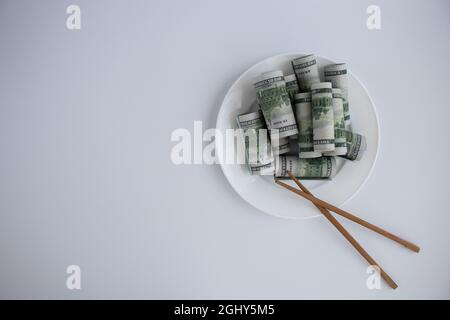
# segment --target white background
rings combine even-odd
[[[268,299],[339,298],[378,299],[424,298],[450,298],[449,153],[450,2],[446,1],[235,1],[0,1],[0,298],[261,298]],[[381,150],[371,179],[345,208],[422,246],[419,255],[350,222],[343,223],[400,286],[396,289],[367,290],[366,263],[323,217],[305,221],[288,221],[265,215],[245,203],[230,187],[218,166],[175,166],[170,162],[171,132],[177,128],[193,129],[193,120],[203,120],[205,128],[214,126],[221,100],[234,80],[251,65],[272,55],[291,51],[316,53],[345,63],[369,90],[381,119]],[[82,14],[82,30],[70,31],[65,27],[68,4],[79,4]],[[65,287],[67,265],[78,264],[82,271],[82,289],[71,291]],[[366,28],[366,9],[371,3],[381,7],[382,30],[372,32]]]

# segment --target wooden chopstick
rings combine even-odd
[[[317,206],[321,206],[365,227],[398,243],[415,252],[420,252],[420,247],[389,232],[362,219],[354,215],[331,204],[313,196],[310,192],[306,192],[307,189],[289,172],[290,176],[296,183],[304,192],[301,191],[293,187],[278,180],[275,181],[276,183],[297,194],[307,199],[313,203]]]
[[[334,217],[328,210],[320,206],[315,204],[315,205],[321,212],[335,227],[365,259],[370,265],[379,267],[380,274],[392,289],[396,289],[398,286],[394,281],[379,265],[364,249],[352,236]],[[283,183],[279,185],[284,187],[289,186]],[[304,191],[308,192],[310,191],[306,191],[306,187]]]

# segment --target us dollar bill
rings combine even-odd
[[[322,153],[325,155],[332,156],[345,155],[347,152],[347,148],[345,128],[343,106],[343,102],[342,91],[336,88],[332,88],[332,97],[334,120],[335,144],[335,150],[333,151]]]
[[[298,134],[297,126],[294,114],[292,108],[289,96],[286,90],[286,85],[282,71],[273,71],[262,74],[255,79],[254,86],[256,90],[257,100],[264,116],[267,125],[269,130],[278,129],[279,137],[282,138]]]
[[[320,82],[319,72],[317,62],[315,55],[311,54],[309,55],[302,56],[295,59],[291,62],[295,73],[297,77],[299,88],[301,92],[306,92],[310,91],[312,84]]]
[[[294,104],[294,100],[295,94],[299,93],[299,88],[296,76],[295,74],[292,74],[284,76],[286,84],[286,90],[289,96],[292,105]]]
[[[294,96],[294,109],[297,122],[299,130],[298,138],[299,156],[301,158],[314,158],[321,157],[321,152],[314,151],[313,138],[313,121],[312,114],[311,93],[307,92],[305,93],[299,93]]]
[[[360,161],[367,148],[367,141],[364,135],[349,131],[345,131],[347,144],[347,153],[340,157],[353,161]]]
[[[295,109],[294,100],[295,94],[299,93],[299,89],[297,80],[295,74],[292,74],[284,76],[286,84],[286,89],[289,95],[291,103],[295,115]],[[298,134],[294,135],[289,136],[289,139],[296,139],[298,138]],[[297,125],[298,127],[298,123],[297,121]]]
[[[309,159],[301,159],[296,156],[284,155],[282,156],[276,157],[275,164],[275,177],[280,178],[288,178],[289,176],[287,172],[291,171],[294,176],[304,179],[332,179],[335,175],[337,171],[335,157],[324,157]]]
[[[274,174],[274,159],[270,142],[268,136],[268,132],[262,115],[260,111],[250,113],[237,116],[237,123],[240,130],[239,134],[242,140],[245,152],[246,163],[251,174],[258,175],[270,175]]]
[[[279,155],[287,153],[290,151],[291,151],[289,140],[288,138],[278,138],[280,139],[275,138],[272,134],[271,140],[272,150],[274,155]]]
[[[349,104],[348,99],[348,74],[347,67],[346,63],[340,63],[328,65],[324,67],[324,77],[326,82],[331,82],[334,88],[338,88],[342,90],[343,100],[344,116],[345,126],[346,130],[350,131],[352,130],[350,112]]]
[[[330,82],[323,82],[321,83],[315,83],[311,85],[311,93],[313,121],[313,139],[314,151],[319,152],[334,151],[335,147],[334,118],[332,96],[332,87]]]

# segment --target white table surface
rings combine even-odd
[[[450,258],[449,153],[450,2],[446,1],[281,1],[117,1],[1,1],[0,6],[0,298],[236,298],[292,299],[315,298],[400,299],[409,298],[450,298]],[[202,120],[205,127],[214,127],[218,109],[229,86],[247,68],[262,59],[282,52],[314,52],[346,63],[367,87],[377,107],[381,124],[381,151],[372,176],[361,192],[345,208],[418,244],[423,248],[419,255],[343,219],[345,226],[400,285],[394,292],[383,283],[380,291],[366,288],[366,263],[323,217],[305,221],[288,221],[265,215],[245,203],[227,183],[219,166],[193,165],[175,166],[170,159],[170,133],[177,128],[193,129],[193,120]],[[65,27],[67,5],[79,4],[82,14],[82,30],[70,31]],[[74,263],[82,269],[82,290],[67,290],[65,268]],[[366,9],[371,3],[381,7],[382,30],[371,31],[366,28]]]

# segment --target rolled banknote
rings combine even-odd
[[[294,98],[295,94],[299,93],[299,89],[297,80],[295,74],[292,74],[284,76],[286,84],[286,89],[289,95],[292,107],[295,109],[294,106]],[[289,136],[289,139],[296,139],[298,138],[298,134],[294,135]],[[295,114],[295,110],[294,109],[294,114]],[[298,121],[297,124],[298,126]]]
[[[345,130],[347,145],[347,153],[340,157],[353,161],[360,161],[364,153],[367,148],[367,142],[365,136],[362,135],[354,132],[346,131]]]
[[[330,179],[334,177],[337,171],[335,157],[323,157],[311,159],[301,159],[295,156],[287,156],[283,155],[275,158],[275,177],[280,178],[288,178],[289,176],[287,172],[291,171],[294,176],[304,179]]]
[[[251,174],[260,175],[272,175],[274,172],[274,158],[272,153],[271,146],[268,136],[268,132],[262,115],[260,111],[256,112],[240,115],[237,118],[238,127],[241,129],[240,134],[245,150],[245,156],[247,165]]]
[[[288,138],[284,138],[274,139],[273,136],[271,140],[272,150],[274,155],[278,155],[287,153],[291,150],[289,140]]]
[[[324,155],[331,156],[345,155],[347,152],[346,136],[345,129],[343,109],[343,101],[342,97],[341,90],[333,87],[332,92],[332,96],[334,121],[335,143],[335,150],[333,151],[323,153]]]
[[[295,94],[299,93],[299,89],[297,79],[295,74],[285,75],[284,77],[286,84],[286,91],[288,92],[291,102],[292,106],[294,103],[294,98]]]
[[[313,116],[313,139],[314,151],[319,152],[334,151],[335,147],[334,120],[332,96],[332,88],[331,83],[327,82],[315,83],[311,85],[312,114]]]
[[[340,63],[328,65],[324,67],[324,77],[326,82],[331,82],[334,88],[338,88],[342,90],[343,100],[344,116],[345,126],[346,130],[350,131],[352,130],[351,125],[350,113],[348,99],[348,76],[347,67],[346,63]]]
[[[319,83],[320,81],[319,73],[316,59],[315,55],[311,54],[310,55],[302,56],[295,59],[291,62],[295,73],[297,77],[300,92],[306,92],[310,91],[311,85],[315,83]]]
[[[297,134],[298,132],[297,126],[288,93],[287,94],[283,71],[274,71],[272,72],[264,73],[256,78],[254,84],[255,90],[256,88],[257,99],[269,130],[278,129],[279,137],[282,138]]]
[[[308,92],[304,93],[300,93],[295,95],[295,102],[294,109],[299,129],[298,139],[299,153],[299,158],[314,158],[321,157],[321,152],[315,152],[313,142],[313,130],[311,96],[312,95]]]

